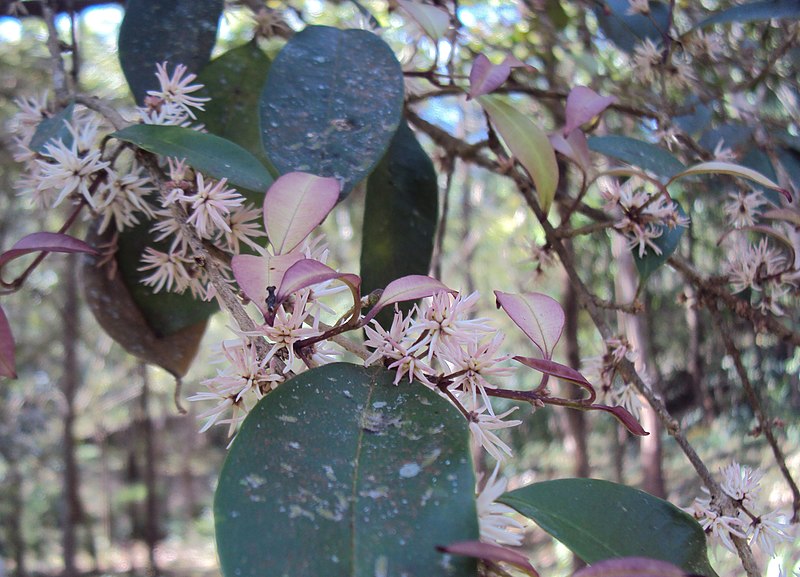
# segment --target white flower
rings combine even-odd
[[[736,228],[741,228],[747,226],[754,226],[755,220],[759,215],[759,209],[768,202],[760,191],[754,191],[746,194],[742,193],[729,193],[728,196],[731,200],[724,205],[723,209],[728,218],[729,223]]]
[[[268,339],[274,343],[267,356],[267,360],[280,351],[285,350],[287,362],[283,372],[287,373],[291,369],[295,359],[294,344],[301,340],[322,334],[315,324],[309,327],[303,326],[309,315],[306,306],[309,292],[299,292],[296,296],[292,305],[291,313],[285,311],[284,306],[278,307],[272,327],[268,325],[261,326],[261,331]]]
[[[521,425],[521,420],[515,420],[503,421],[503,419],[519,408],[515,407],[499,415],[485,414],[488,407],[484,406],[470,414],[470,420],[469,427],[476,440],[483,446],[486,451],[498,461],[503,461],[506,456],[512,456],[511,448],[498,437],[494,432],[495,431]]]
[[[753,504],[760,491],[759,484],[763,474],[760,470],[741,465],[735,461],[721,470],[722,480],[720,485],[725,493],[735,500],[740,501],[749,506]]]
[[[175,105],[190,117],[196,119],[192,108],[204,110],[203,103],[208,102],[210,98],[191,96],[189,95],[203,88],[203,84],[189,84],[196,79],[196,74],[189,74],[184,77],[188,68],[182,64],[177,64],[171,77],[167,70],[167,62],[157,64],[156,76],[160,84],[160,90],[154,91],[148,91],[148,95],[162,100],[169,105]]]
[[[409,330],[419,333],[423,338],[413,345],[410,351],[418,351],[427,346],[428,350],[427,359],[430,364],[432,358],[438,351],[441,344],[451,341],[460,342],[467,342],[473,339],[476,333],[488,333],[494,330],[484,318],[470,319],[469,313],[479,298],[477,291],[465,297],[461,293],[454,297],[449,292],[439,292],[421,306],[418,319],[413,320]]]
[[[662,50],[648,38],[646,38],[635,46],[633,58],[633,69],[634,77],[641,82],[649,83],[653,81],[655,77],[655,68],[659,66],[662,60]]]
[[[524,525],[515,518],[508,516],[516,513],[512,508],[500,503],[494,502],[507,490],[507,479],[503,478],[498,479],[499,461],[482,490],[478,492],[476,502],[481,540],[488,543],[518,546],[522,545]]]
[[[45,160],[36,160],[41,172],[39,183],[37,187],[37,191],[60,190],[52,206],[57,206],[69,195],[75,193],[83,197],[93,209],[97,209],[97,204],[90,189],[98,173],[108,167],[109,163],[101,160],[100,150],[91,150],[82,155],[78,151],[76,141],[68,148],[60,139],[47,144],[43,153]]]
[[[258,223],[262,216],[262,211],[251,205],[233,209],[228,216],[227,221],[229,231],[223,231],[225,243],[230,251],[236,254],[240,253],[240,242],[244,243],[252,248],[260,249],[260,246],[251,239],[267,236]]]
[[[243,204],[244,198],[234,190],[226,187],[227,181],[226,177],[216,182],[212,180],[205,182],[202,174],[197,173],[196,178],[197,189],[194,195],[185,197],[186,201],[191,203],[190,207],[192,212],[187,220],[188,223],[193,225],[202,238],[212,238],[212,226],[229,233],[231,233],[226,217],[233,209]]]
[[[790,526],[783,515],[778,511],[774,511],[767,514],[760,515],[752,524],[751,544],[755,544],[765,553],[771,557],[776,556],[775,546],[779,543],[785,541],[791,541],[792,537],[788,531]]]
[[[164,253],[148,246],[141,258],[142,264],[137,270],[142,271],[154,271],[140,281],[144,284],[153,287],[153,292],[158,293],[163,289],[180,293],[188,287],[192,278],[186,268],[191,262],[179,252]]]

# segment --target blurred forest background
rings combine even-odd
[[[2,300],[17,340],[19,380],[0,382],[0,554],[7,574],[19,577],[37,575],[120,574],[217,575],[211,506],[215,480],[226,454],[225,426],[198,435],[197,407],[185,402],[190,414],[179,415],[173,401],[174,381],[165,371],[147,367],[128,355],[99,328],[82,301],[77,257],[52,256],[31,276],[26,289]],[[569,323],[559,360],[572,366],[601,353],[602,343],[558,266],[548,266],[537,224],[507,179],[441,156],[427,135],[421,138],[439,166],[444,224],[433,270],[449,287],[482,293],[482,314],[507,323],[494,309],[491,289],[545,292],[564,305]],[[777,470],[735,374],[733,364],[707,315],[685,305],[693,298],[675,271],[665,266],[651,278],[642,296],[646,312],[640,316],[650,376],[713,472],[734,459],[753,466],[766,465],[769,502],[788,505],[792,497]],[[699,482],[666,435],[634,440],[608,416],[523,408],[525,422],[509,439],[518,457],[505,468],[515,487],[537,480],[573,476],[592,476],[639,486],[686,507],[699,492]],[[559,77],[590,84],[598,74],[605,83],[592,85],[602,93],[637,97],[625,55],[609,43],[594,46],[591,39],[598,27],[589,2],[489,0],[462,4],[460,17],[472,40],[470,50],[501,53],[507,50],[541,70],[543,86],[560,91]],[[800,354],[773,337],[741,334],[747,369],[769,413],[781,425],[776,429],[791,472],[800,473],[800,378]],[[45,25],[36,17],[1,17],[0,22],[0,125],[6,126],[16,111],[14,99],[47,91],[50,81]],[[80,48],[80,89],[129,108],[133,105],[117,60],[116,39],[123,11],[120,5],[94,6],[73,15]],[[14,193],[19,172],[12,159],[12,142],[4,130],[0,150],[0,246],[6,248],[26,233],[54,229]],[[724,193],[707,191],[684,200],[694,220],[705,226],[688,230],[679,252],[702,268],[714,269]],[[608,296],[624,294],[610,233],[604,239],[578,238],[573,244],[576,261],[593,290]],[[325,224],[334,261],[341,270],[357,271],[364,192],[355,191]],[[470,141],[485,137],[485,124],[478,106],[454,96],[427,100],[416,109],[421,118]],[[767,61],[797,29],[796,23],[768,21],[727,28],[749,46],[755,61]],[[358,25],[363,18],[352,3],[292,0],[286,12],[299,23]],[[527,545],[542,575],[565,575],[571,570],[571,554],[534,527],[528,532]],[[231,335],[221,314],[213,318],[199,356],[183,384],[183,399],[201,389],[198,382],[214,374],[210,346]],[[364,2],[390,26],[384,36],[405,63],[418,51],[429,58],[430,47],[398,28],[384,1]],[[253,22],[248,11],[232,5],[222,24],[215,55],[252,39]],[[786,48],[772,73],[797,84],[800,47]],[[610,119],[628,134],[653,139],[646,125],[621,116]],[[776,574],[778,561],[790,569],[798,560],[797,542],[783,547],[769,574]],[[735,557],[715,548],[711,559],[722,575],[737,566]],[[717,61],[697,59],[698,75],[712,74]],[[555,105],[544,117],[555,127],[560,113]],[[272,55],[282,43],[277,38],[262,45]],[[57,19],[65,38],[69,30],[68,15]],[[524,350],[531,345],[520,339],[509,347]],[[533,382],[515,382],[508,386],[531,387]],[[786,124],[779,112],[770,121]],[[742,81],[734,75],[717,83]],[[644,426],[653,432],[659,428],[651,421]],[[735,53],[724,66],[735,67]],[[599,208],[599,197],[586,200]],[[519,339],[509,326],[509,340]]]

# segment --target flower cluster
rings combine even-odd
[[[157,64],[156,75],[160,85],[159,89],[149,91],[143,106],[138,108],[139,115],[143,124],[172,125],[188,127],[196,118],[194,110],[204,110],[204,103],[208,102],[210,98],[191,95],[203,89],[203,84],[191,84],[196,78],[195,74],[187,74],[188,70],[184,64],[177,64],[171,76],[167,68],[167,62]]]
[[[628,341],[622,336],[605,340],[605,352],[600,356],[588,358],[583,361],[587,375],[594,381],[599,384],[601,398],[605,398],[610,404],[623,406],[635,417],[639,418],[642,406],[642,402],[638,393],[633,385],[620,377],[618,373],[618,365],[624,359],[635,363],[638,356]]]
[[[789,525],[784,515],[777,510],[761,513],[764,509],[759,501],[760,491],[761,471],[734,462],[721,470],[722,481],[720,485],[725,494],[733,500],[737,508],[732,515],[722,511],[719,505],[710,495],[709,491],[704,487],[705,497],[696,499],[687,511],[695,517],[709,536],[718,541],[732,552],[736,552],[731,536],[747,539],[769,556],[775,556],[775,548],[778,543],[790,540]]]
[[[614,179],[601,189],[601,194],[605,201],[605,210],[609,212],[621,211],[621,220],[614,225],[628,239],[630,248],[636,249],[640,258],[644,256],[649,247],[655,254],[661,255],[661,248],[653,241],[663,235],[665,230],[671,230],[679,226],[688,226],[689,219],[678,211],[678,206],[663,193],[655,195],[649,193],[642,185],[632,178],[623,185]]]
[[[754,291],[755,305],[759,310],[780,316],[785,313],[780,303],[796,288],[797,274],[780,251],[770,246],[767,240],[763,238],[756,244],[751,244],[741,241],[728,252],[728,261],[724,271],[734,293],[738,293],[747,289]]]

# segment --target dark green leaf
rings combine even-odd
[[[70,147],[74,138],[64,122],[71,122],[74,108],[74,103],[71,102],[68,106],[56,114],[49,118],[42,120],[37,127],[35,132],[28,146],[31,151],[38,152],[44,152],[45,145],[54,140],[61,140],[66,147]]]
[[[740,123],[730,122],[704,132],[699,141],[700,145],[710,152],[715,150],[721,141],[724,148],[729,148],[737,152],[741,150],[745,144],[751,140],[753,131],[751,127]]]
[[[374,34],[360,30],[342,30],[321,26],[309,26],[286,44],[272,64],[261,102],[262,141],[267,155],[281,174],[293,171],[309,172],[320,176],[340,178],[343,183],[342,197],[371,172],[386,150],[400,122],[403,98],[403,77],[400,65],[389,47]]]
[[[148,274],[137,270],[141,265],[141,257],[147,247],[152,247],[166,253],[170,245],[168,239],[159,244],[153,240],[153,236],[149,231],[152,222],[146,222],[118,234],[118,250],[116,257],[119,273],[133,300],[148,324],[156,335],[160,337],[166,336],[205,320],[219,309],[215,301],[207,302],[193,298],[189,290],[182,294],[167,292],[153,293],[152,288],[139,282]]]
[[[800,153],[795,149],[782,147],[778,149],[778,158],[781,165],[788,175],[794,186],[795,191],[800,191]]]
[[[339,362],[306,372],[283,384],[259,402],[246,419],[231,448],[219,479],[214,506],[218,552],[224,577],[257,577],[285,575],[296,577],[368,577],[387,575],[475,577],[475,560],[443,556],[433,547],[479,537],[468,431],[460,414],[438,395],[417,383],[392,384],[393,374],[380,367],[367,368]]]
[[[677,225],[673,230],[662,226],[662,235],[654,240],[653,238],[653,243],[661,249],[661,254],[656,254],[652,247],[647,247],[647,251],[643,257],[639,257],[638,246],[632,249],[635,264],[642,281],[646,280],[650,275],[667,261],[670,256],[674,253],[686,228]],[[678,211],[681,216],[685,217],[686,215],[682,207],[677,203],[678,207]]]
[[[415,274],[426,275],[429,269],[438,217],[438,190],[437,179],[433,164],[406,123],[402,122],[394,137],[386,155],[368,179],[362,240],[361,263],[362,290],[365,295],[377,288],[383,288],[393,280],[403,276]],[[383,324],[392,318],[392,311],[387,309],[379,315],[379,321]]]
[[[661,42],[669,27],[669,8],[666,3],[650,1],[650,15],[634,14],[627,14],[629,7],[629,0],[606,0],[596,3],[598,4],[594,11],[601,29],[606,36],[620,48],[631,54],[637,45],[646,38],[657,44]]]
[[[176,64],[185,64],[191,73],[197,73],[208,61],[216,39],[218,23],[223,9],[224,0],[172,0],[168,2],[161,0],[128,0],[119,35],[119,58],[126,79],[137,103],[142,104],[148,90],[157,90],[159,85],[155,75],[157,64],[168,60],[171,72]]]
[[[253,41],[229,51],[216,58],[203,69],[198,76],[198,81],[206,86],[201,95],[212,98],[205,106],[205,110],[197,113],[198,122],[203,123],[209,132],[238,144],[259,159],[264,165],[267,161],[261,142],[258,105],[271,62],[268,56]]]
[[[748,149],[740,161],[740,164],[748,168],[755,170],[773,181],[777,181],[777,174],[770,158],[766,153],[756,147]],[[752,183],[752,186],[763,193],[765,197],[776,205],[780,206],[781,202],[781,197],[780,193],[774,190],[756,183]]]
[[[756,2],[730,7],[715,14],[695,25],[693,29],[701,29],[716,24],[721,24],[735,22],[745,22],[785,18],[800,18],[800,4],[795,0],[767,0],[769,1]]]
[[[716,575],[708,561],[704,531],[693,518],[670,503],[635,489],[606,481],[590,479],[564,479],[537,483],[505,494],[498,499],[533,520],[543,529],[566,546],[587,563],[622,557],[646,557],[671,562],[689,573],[711,577]]]
[[[612,136],[596,136],[588,139],[588,146],[592,150],[653,173],[658,176],[668,179],[686,168],[680,161],[667,151],[653,144],[624,136],[610,135]]]
[[[188,128],[139,124],[130,126],[114,133],[110,136],[132,143],[147,151],[164,156],[186,160],[189,165],[205,174],[218,179],[227,178],[231,186],[257,191],[266,191],[273,181],[267,169],[250,153],[238,145],[221,137],[196,131]]]

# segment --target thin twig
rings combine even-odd
[[[58,103],[64,105],[69,100],[70,92],[63,60],[61,53],[60,42],[57,29],[55,25],[55,14],[47,1],[41,3],[43,16],[48,32],[47,45],[50,56],[54,89]]]

